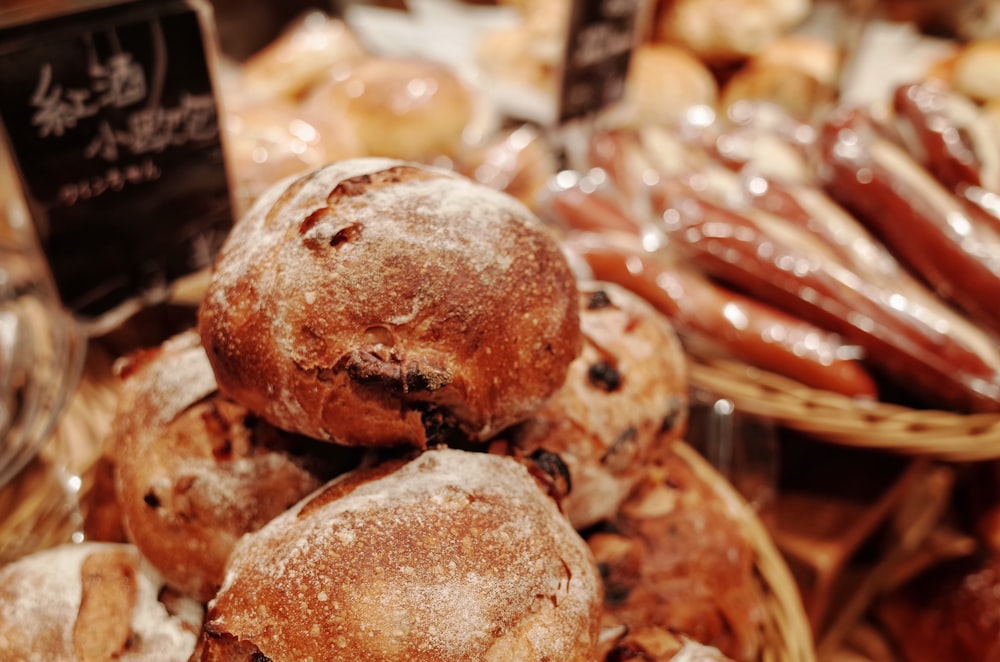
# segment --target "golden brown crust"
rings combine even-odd
[[[591,532],[586,538],[599,564],[605,585],[607,620],[635,629],[659,627],[717,648],[735,660],[758,660],[763,641],[760,604],[762,587],[755,568],[755,551],[733,519],[732,511],[680,456],[673,453],[648,472],[646,478],[622,507],[612,524]]]
[[[472,438],[483,439],[537,411],[562,382],[581,344],[575,282],[557,243],[529,210],[511,197],[447,172],[385,159],[358,159],[331,165],[268,192],[234,229],[222,251],[200,314],[200,331],[222,391],[279,427],[317,438],[356,446],[425,445],[429,424],[457,427]]]
[[[303,105],[304,116],[319,127],[325,126],[329,115],[345,119],[367,155],[430,163],[437,157],[455,157],[462,149],[464,132],[473,120],[473,98],[470,90],[449,67],[432,61],[410,58],[368,57],[316,87]]]
[[[240,92],[252,99],[267,102],[297,99],[336,69],[349,66],[365,58],[367,54],[359,40],[342,20],[328,16],[317,10],[305,14],[291,24],[273,41],[247,60],[241,70]]]
[[[111,442],[115,459],[116,491],[129,537],[173,587],[203,602],[211,598],[221,584],[225,562],[235,541],[246,532],[255,530],[328,480],[356,464],[356,453],[280,432],[212,389],[212,373],[196,332],[190,331],[170,339],[157,351],[147,353],[123,384],[123,401],[114,422]]]
[[[697,59],[687,49],[668,43],[653,43],[643,45],[634,52],[626,83],[625,102],[631,105],[636,125],[655,124],[673,126],[682,123],[691,107],[702,105],[714,107],[718,98],[718,84],[707,66]]]
[[[581,283],[579,300],[584,349],[571,366],[565,384],[538,414],[509,432],[516,448],[527,454],[539,447],[561,456],[569,471],[572,489],[562,501],[563,510],[578,530],[612,517],[637,482],[645,475],[646,466],[685,431],[688,404],[685,361],[680,341],[669,321],[638,296],[625,289],[609,283]]]
[[[54,548],[25,557],[0,569],[0,659],[30,662],[94,662],[114,659],[124,662],[186,662],[193,650],[202,615],[202,607],[190,599],[159,600],[166,593],[161,579],[142,560],[137,549],[130,545],[109,543],[84,543]]]
[[[372,479],[348,474],[240,542],[229,564],[226,583],[211,607],[203,638],[203,660],[252,660],[254,649],[275,662],[312,659],[365,661],[526,660],[590,661],[595,651],[600,615],[600,581],[587,548],[523,466],[508,457],[454,450],[431,450]]]

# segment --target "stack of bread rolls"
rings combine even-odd
[[[265,193],[235,227],[220,254],[194,328],[119,361],[122,394],[104,455],[124,540],[82,543],[23,559],[0,570],[0,659],[25,659],[330,660],[574,660],[757,659],[762,609],[724,597],[712,607],[713,561],[688,564],[686,545],[664,544],[645,554],[637,521],[648,516],[649,492],[667,490],[691,540],[713,530],[732,595],[761,588],[728,519],[693,477],[671,463],[671,450],[686,428],[687,396],[683,354],[671,324],[642,299],[618,286],[579,279],[556,237],[521,202],[450,171],[392,159],[363,158],[338,162],[286,180]],[[598,559],[612,529],[636,546],[631,570],[661,578],[635,591],[630,604],[676,603],[672,609],[616,608],[624,585],[609,593]],[[56,567],[65,579],[47,583],[47,606],[22,587],[43,568]],[[104,605],[107,623],[93,629],[91,616]],[[663,562],[687,577],[666,581]],[[159,658],[142,657],[148,646],[158,646]],[[721,613],[732,628],[716,629]]]

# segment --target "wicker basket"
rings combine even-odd
[[[731,400],[742,411],[772,419],[778,424],[822,440],[851,446],[871,448],[915,456],[925,456],[954,461],[974,461],[1000,458],[1000,414],[960,414],[946,411],[914,409],[889,403],[860,401],[840,394],[810,388],[790,379],[735,361],[720,359],[693,358],[688,366],[691,385]]]
[[[80,476],[88,470],[98,456],[100,444],[107,434],[117,398],[117,385],[111,376],[111,357],[96,346],[88,350],[84,370],[76,390],[70,399],[57,426],[36,457],[8,484],[0,490],[0,565],[36,551],[81,538],[81,518],[77,505],[77,493],[81,485]]]
[[[675,443],[674,450],[703,482],[711,487],[721,503],[725,506],[756,554],[755,567],[764,588],[762,596],[766,613],[764,620],[764,645],[760,662],[814,662],[816,655],[810,626],[803,607],[797,586],[785,561],[763,523],[730,483],[691,447],[683,443]]]

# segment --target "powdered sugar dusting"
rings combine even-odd
[[[496,233],[501,225],[513,221],[541,226],[529,210],[516,199],[440,169],[413,165],[423,171],[435,174],[430,180],[419,178],[374,188],[363,196],[363,203],[349,201],[351,222],[359,222],[378,233],[380,239],[398,247],[396,242],[424,244],[429,249],[458,252],[469,258],[478,272],[499,258],[503,267],[510,266],[496,250]],[[222,286],[235,284],[275,246],[285,242],[289,231],[311,215],[327,206],[330,193],[343,181],[407,165],[391,159],[365,158],[339,162],[298,178],[286,179],[268,190],[237,225],[223,249],[213,278]],[[424,217],[447,219],[473,218],[482,229],[481,233],[470,233],[468,224],[426,223],[415,229],[412,224],[388,222],[402,208]],[[328,242],[338,228],[337,216],[332,216],[314,226],[302,238]],[[301,255],[298,251],[287,250],[276,266],[278,271],[292,268]],[[222,287],[215,290],[217,296],[223,296]]]
[[[218,463],[205,458],[179,459],[176,469],[176,477],[194,482],[190,492],[196,495],[198,508],[207,510],[206,517],[220,527],[229,522],[249,524],[261,516],[261,501],[268,502],[268,497],[261,493],[261,485],[279,475],[290,487],[299,489],[299,493],[316,486],[319,481],[307,471],[296,466],[289,457],[281,453],[271,452],[233,459],[224,463]],[[291,479],[297,473],[298,480]]]
[[[327,195],[341,181],[386,169],[398,164],[395,160],[379,158],[361,158],[347,160],[329,165],[315,172],[288,177],[276,183],[257,199],[242,219],[237,223],[220,253],[220,261],[215,265],[216,272],[212,277],[223,283],[235,283],[260,256],[283,237],[289,226],[284,221],[298,223],[311,213],[324,206]],[[304,213],[301,218],[278,217],[279,222],[269,223],[271,212],[280,200],[284,206]]]
[[[160,353],[129,378],[134,393],[140,393],[152,415],[149,425],[162,425],[173,420],[194,403],[206,397],[217,390],[216,380],[210,364],[201,344],[197,332],[190,330],[170,338],[161,345]],[[130,407],[131,403],[127,400],[124,407]]]
[[[4,656],[16,642],[36,642],[35,650],[44,651],[36,659],[51,662],[50,651],[64,651],[57,659],[73,659],[73,626],[81,603],[82,587],[81,571],[85,559],[88,555],[105,551],[130,550],[139,558],[134,546],[111,543],[86,543],[77,545],[66,545],[34,554],[0,569],[0,647],[0,658],[13,659]],[[191,623],[170,615],[157,597],[163,584],[158,575],[145,563],[140,563],[140,571],[137,575],[137,601],[131,624],[136,646],[119,659],[129,661],[186,662],[194,649],[196,623]],[[201,614],[201,608],[189,600],[184,610],[187,614]]]
[[[538,618],[553,659],[571,659],[567,654],[595,634],[600,592],[599,580],[586,547],[523,467],[507,457],[450,450],[429,451],[385,477],[363,484],[346,496],[329,502],[299,517],[309,498],[236,545],[224,586],[211,612],[218,623],[251,637],[257,615],[235,610],[240,598],[258,584],[288,598],[288,604],[268,604],[269,612],[314,619],[324,631],[337,630],[349,643],[386,659],[423,659],[431,651],[440,659],[482,659],[500,634]],[[314,654],[312,648],[255,640],[263,654],[294,657]]]

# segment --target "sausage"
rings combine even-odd
[[[929,171],[947,189],[954,193],[962,202],[970,215],[1000,231],[1000,140],[979,108],[970,100],[933,82],[898,86],[893,96],[894,124],[902,144],[911,156]]]
[[[755,207],[788,220],[830,246],[845,263],[867,281],[903,295],[896,304],[905,313],[929,328],[958,342],[980,357],[994,370],[1000,370],[1000,347],[995,339],[945,303],[901,265],[889,251],[857,220],[820,190],[811,186],[777,183],[755,176],[747,185],[750,203]]]
[[[619,205],[611,201],[607,196],[585,191],[578,186],[570,186],[559,190],[550,190],[549,194],[542,200],[539,213],[552,223],[564,229],[591,232],[599,232],[612,231],[641,236],[644,226],[631,216],[621,212]]]
[[[596,279],[616,283],[640,295],[671,320],[685,344],[735,358],[768,371],[783,375],[811,387],[836,392],[849,396],[873,399],[878,396],[874,381],[857,360],[857,348],[846,345],[837,335],[752,299],[718,286],[690,267],[643,250],[637,246],[629,248],[614,243],[606,236],[574,236],[567,240],[568,248],[585,259]]]
[[[825,164],[825,185],[828,192],[871,230],[903,264],[916,273],[942,297],[952,302],[993,333],[1000,333],[1000,246],[1000,233],[975,215],[900,148],[877,133],[871,121],[857,110],[831,118],[822,128],[819,143],[820,156]]]
[[[565,241],[569,252],[585,259],[595,279],[617,283],[643,297],[669,318],[685,341],[797,380],[806,385],[852,396],[874,398],[877,391],[874,381],[857,360],[857,348],[849,346],[832,333],[760,302],[718,286],[694,269],[643,249],[640,240],[639,225],[609,197],[575,191],[551,198],[548,210],[560,225],[578,231]],[[629,240],[612,241],[613,236],[628,236]]]
[[[1000,411],[1000,374],[974,352],[905,312],[908,305],[896,305],[902,294],[872,283],[834,258],[828,247],[781,218],[759,213],[753,216],[711,203],[690,191],[676,195],[664,217],[663,227],[669,241],[682,250],[706,273],[763,301],[830,330],[865,349],[865,359],[880,372],[910,390],[911,394],[934,406],[969,411]]]
[[[924,83],[903,85],[896,88],[893,95],[894,124],[902,143],[913,158],[926,168],[949,190],[956,191],[963,187],[970,186],[996,190],[1000,184],[1000,147],[980,109],[970,100],[936,82],[930,81]]]

